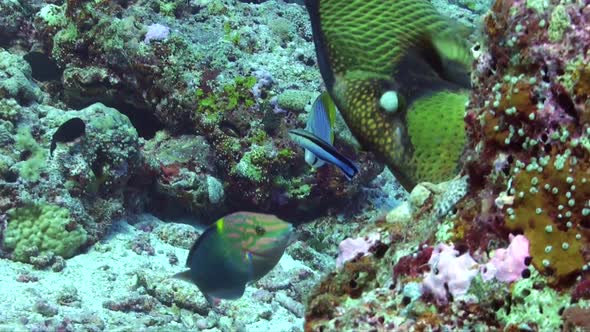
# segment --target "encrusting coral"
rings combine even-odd
[[[570,318],[568,308],[571,300],[586,309],[590,304],[590,207],[590,100],[589,70],[590,54],[585,46],[590,42],[590,5],[583,2],[554,2],[511,0],[497,0],[484,18],[484,40],[477,51],[472,73],[472,89],[465,118],[467,133],[463,173],[467,175],[467,188],[455,206],[441,214],[435,214],[436,196],[430,196],[392,211],[384,222],[368,225],[361,234],[380,233],[384,243],[389,249],[382,259],[367,255],[359,259],[370,270],[377,270],[375,281],[359,295],[346,297],[319,286],[324,292],[311,296],[306,327],[308,331],[336,328],[415,328],[419,330],[439,327],[477,329],[483,327],[505,329],[559,329],[562,311],[569,327],[577,319]],[[354,260],[345,264],[341,272],[329,276],[323,285],[347,276],[347,264],[356,265]],[[413,246],[397,244],[396,240],[409,240]],[[442,241],[453,245],[434,245]],[[450,265],[459,272],[451,274]],[[462,263],[448,265],[449,260]]]

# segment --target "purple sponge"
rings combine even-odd
[[[152,24],[148,26],[146,35],[145,35],[144,39],[144,43],[149,44],[151,40],[161,41],[167,39],[171,30],[168,27],[161,24],[155,23],[157,24]]]
[[[362,257],[370,254],[369,250],[379,239],[379,234],[371,234],[364,237],[354,239],[348,238],[342,241],[339,246],[339,251],[338,256],[336,262],[338,268],[342,268],[345,263],[358,257]]]
[[[472,279],[478,274],[478,263],[467,253],[459,256],[459,252],[451,245],[439,244],[434,249],[428,263],[431,269],[424,279],[422,285],[424,292],[433,294],[438,301],[446,303],[449,293],[454,297],[465,294],[468,290]]]
[[[509,234],[510,244],[506,249],[502,248],[496,250],[494,255],[491,259],[482,269],[482,276],[483,280],[488,281],[494,278],[500,281],[509,283],[521,279],[523,271],[527,269],[525,262],[529,256],[529,241],[525,236],[521,235],[514,236]]]

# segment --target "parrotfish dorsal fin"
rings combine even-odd
[[[191,262],[195,252],[197,251],[200,246],[207,238],[216,234],[217,230],[217,223],[210,226],[199,236],[199,237],[195,242],[191,248],[189,252],[187,257],[186,266],[190,268],[191,266]]]
[[[173,278],[193,283],[190,277],[190,270],[185,270],[187,271],[180,272],[172,276]]]

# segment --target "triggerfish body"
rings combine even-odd
[[[409,190],[421,181],[438,182],[448,180],[457,174],[465,143],[464,113],[470,87],[470,66],[473,60],[467,40],[470,30],[441,16],[428,0],[304,0],[310,16],[318,63],[325,85],[333,100],[353,134],[365,149],[370,150],[389,167],[401,184]]]
[[[177,274],[173,277],[194,283],[204,295],[209,303],[213,306],[218,299],[237,299],[243,295],[246,284],[257,280],[264,276],[278,263],[291,239],[293,231],[292,225],[272,215],[246,212],[236,212],[220,219],[204,231],[195,242],[188,255],[186,266],[190,269]]]
[[[328,93],[324,92],[315,100],[308,118],[305,130],[299,129],[289,130],[289,136],[293,141],[305,149],[305,159],[308,164],[315,168],[321,167],[327,163],[337,166],[350,181],[358,172],[358,167],[348,158],[335,149],[333,145],[334,137],[333,127],[334,125],[336,108]]]

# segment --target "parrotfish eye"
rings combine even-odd
[[[265,229],[261,226],[257,225],[255,228],[256,234],[260,236],[265,234]]]

